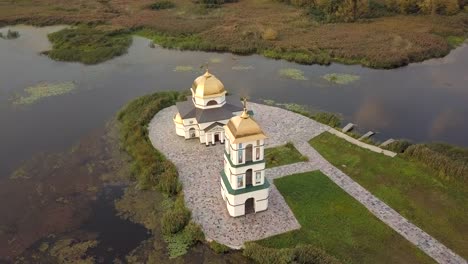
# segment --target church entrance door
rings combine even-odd
[[[245,205],[245,214],[248,214],[255,213],[255,203],[254,198],[250,198],[246,200]]]
[[[220,141],[220,137],[219,133],[216,133],[214,136],[214,141],[216,142]]]

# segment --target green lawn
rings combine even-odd
[[[258,241],[261,245],[278,248],[285,247],[293,247],[299,244],[312,244],[323,249],[345,263],[433,263],[432,259],[426,255],[374,216],[362,205],[335,184],[319,171],[310,172],[292,175],[274,180],[275,184],[281,193],[301,225],[301,229]]]
[[[382,200],[405,217],[464,258],[468,257],[468,197],[468,187],[455,179],[445,180],[438,177],[436,172],[421,163],[410,161],[400,156],[392,158],[360,148],[328,133],[324,133],[310,141],[311,145],[325,158],[352,178],[373,194]]]
[[[303,161],[307,161],[307,157],[303,156],[294,146],[292,143],[287,143],[287,144],[273,148],[269,148],[265,149],[266,168],[268,168],[280,166],[294,163]]]

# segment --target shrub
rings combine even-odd
[[[178,195],[172,209],[165,212],[162,217],[161,222],[162,231],[164,235],[174,234],[182,230],[186,226],[190,219],[191,215],[190,211],[185,207],[183,195]]]
[[[248,257],[261,264],[265,263],[283,264],[292,263],[309,264],[338,264],[341,262],[326,252],[311,245],[300,245],[293,248],[270,248],[262,246],[254,242],[247,242],[245,246],[243,254]]]
[[[171,195],[175,195],[180,192],[182,186],[181,185],[178,179],[178,175],[177,171],[175,167],[171,162],[167,161],[163,161],[164,165],[160,165],[164,167],[163,171],[159,177],[158,184],[158,189],[162,192]]]
[[[173,2],[165,0],[161,0],[163,1],[158,1],[150,5],[149,8],[153,10],[157,10],[170,9],[175,7],[175,4]]]
[[[230,248],[225,245],[222,244],[214,240],[213,241],[209,243],[209,247],[216,253],[219,254],[223,254],[229,252]]]
[[[406,140],[397,140],[383,147],[382,148],[398,153],[402,153],[405,152],[408,147],[412,145],[412,143]]]
[[[244,256],[248,257],[261,264],[284,264],[291,263],[294,259],[294,251],[290,249],[286,248],[279,249],[264,247],[254,242],[245,243],[245,247],[243,253]]]
[[[271,28],[268,28],[263,32],[262,37],[264,40],[276,40],[278,36],[278,32],[275,30]]]
[[[203,242],[205,239],[205,237],[200,225],[199,225],[192,221],[190,221],[184,229],[184,231],[190,246],[195,244],[199,242]]]
[[[341,262],[321,249],[315,247],[311,245],[299,245],[301,246],[297,246],[294,250],[295,261],[300,264],[337,264]]]

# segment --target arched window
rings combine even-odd
[[[217,105],[218,104],[216,100],[210,100],[207,104],[207,106]]]

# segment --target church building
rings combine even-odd
[[[234,217],[241,216],[250,213],[254,213],[266,210],[268,208],[269,184],[265,176],[264,141],[267,137],[254,119],[250,116],[246,106],[246,101],[244,98],[244,108],[242,114],[231,118],[224,128],[225,134],[224,163],[224,169],[221,173],[221,193],[227,207],[229,214]]]
[[[192,95],[184,102],[179,102],[176,104],[178,111],[173,120],[175,125],[176,134],[186,139],[199,138],[200,142],[207,145],[214,144],[217,142],[224,143],[225,139],[225,135],[223,127],[227,124],[230,118],[242,112],[242,106],[239,97],[226,95],[226,91],[222,82],[213,75],[207,70],[205,74],[195,79],[191,88]]]

